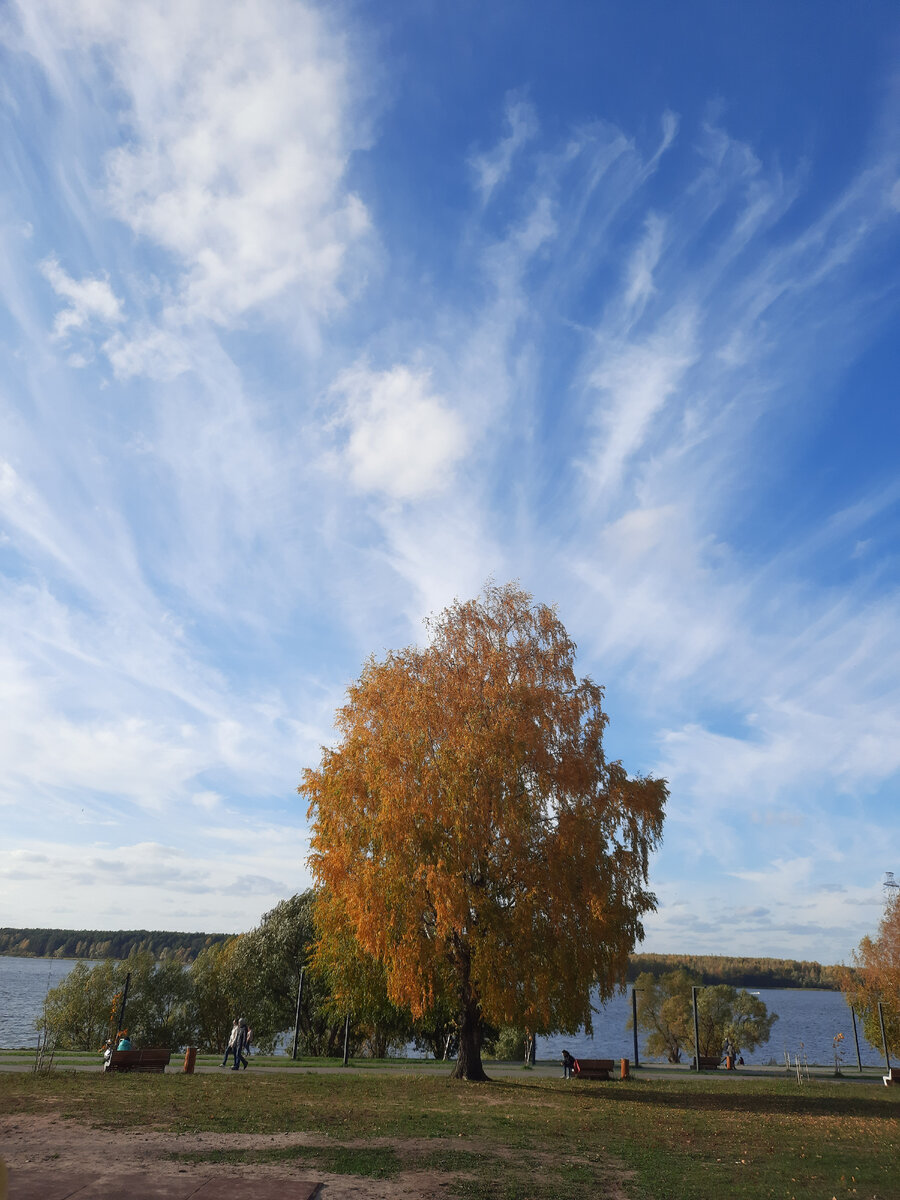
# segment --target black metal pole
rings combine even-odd
[[[862,1067],[858,1036],[857,1024],[855,1015],[855,1011],[852,1005],[850,1007],[856,1051],[859,1072],[862,1073],[863,1068]]]
[[[345,1018],[344,1040],[343,1049],[343,1066],[346,1067],[349,1063],[349,1034],[350,1014],[348,1013]]]
[[[638,1040],[637,1007],[636,994],[636,989],[632,987],[632,1007],[633,1029],[633,1040],[634,1062],[635,1067],[639,1067]]]
[[[886,1037],[883,1013],[882,1002],[878,1000],[877,1007],[884,1055],[886,1067],[890,1074],[891,1067]]]
[[[292,1050],[292,1060],[296,1060],[297,1056],[299,1035],[299,1028],[301,1004],[304,980],[304,972],[305,968],[301,968],[299,976],[297,995],[295,1018],[295,1025]]]
[[[118,1041],[118,1032],[125,1029],[124,1020],[125,1010],[130,982],[131,973],[127,972],[121,1004],[117,1021],[117,1028],[115,1036]]]
[[[699,1039],[699,1026],[698,1011],[697,994],[700,989],[696,986],[692,986],[692,997],[693,1019],[695,1039],[695,1068],[699,1074],[700,1068]]]

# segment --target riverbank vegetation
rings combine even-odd
[[[2,927],[0,931],[0,955],[24,957],[101,960],[126,958],[132,953],[147,952],[157,959],[172,959],[185,963],[192,962],[202,950],[228,940],[229,935],[138,930],[122,931],[75,930]]]
[[[171,958],[189,964],[205,949],[234,939],[238,935],[152,931],[82,931],[0,927],[0,955],[23,957],[83,959],[124,959],[134,952],[147,950],[160,960]],[[647,972],[657,977],[668,971],[683,968],[699,976],[704,986],[724,983],[743,988],[808,988],[837,990],[841,988],[843,966],[822,964],[817,961],[754,957],[646,953],[630,955],[625,982],[633,983],[639,974]]]
[[[160,960],[171,958],[190,964],[204,949],[233,940],[238,935],[152,931],[82,931],[0,927],[0,955],[20,957],[83,959],[124,959],[134,952],[147,950]],[[699,976],[704,985],[727,983],[735,987],[758,988],[808,988],[840,990],[843,969],[841,965],[827,965],[814,961],[755,957],[646,953],[634,953],[629,958],[626,981],[633,984],[639,974],[647,972],[656,977],[682,967]]]
[[[197,1046],[202,1050],[223,1052],[235,1015],[249,1015],[259,1048],[270,1051],[284,1034],[291,1035],[298,1015],[298,1047],[300,1054],[329,1057],[342,1054],[346,1008],[339,978],[329,963],[313,962],[316,941],[315,894],[309,890],[277,905],[248,933],[206,945],[188,967],[176,958],[157,959],[149,949],[135,950],[126,960],[103,960],[92,966],[82,962],[46,996],[41,1026],[48,1047],[94,1051],[124,1023],[139,1045]],[[450,1003],[438,1004],[416,1020],[408,1009],[390,1003],[382,974],[359,971],[348,1030],[348,1050],[353,1055],[380,1058],[410,1042],[436,1059],[455,1055],[458,1029]],[[484,1050],[500,1057],[523,1058],[528,1038],[523,1027],[487,1025],[483,1030]],[[131,975],[124,1022],[116,1019],[127,975]],[[674,956],[638,956],[638,961],[670,962]],[[697,972],[690,979],[708,985],[714,974]],[[646,972],[645,976],[656,981],[666,973]],[[649,987],[637,980],[640,1000]],[[297,1000],[302,970],[303,981],[298,1014]]]
[[[532,1200],[587,1200],[601,1194],[640,1200],[692,1200],[699,1196],[727,1196],[747,1200],[865,1196],[885,1200],[897,1196],[896,1167],[900,1154],[900,1090],[847,1082],[798,1084],[794,1081],[747,1079],[633,1080],[604,1085],[571,1083],[529,1076],[475,1088],[441,1077],[389,1070],[360,1074],[296,1072],[288,1076],[230,1075],[103,1076],[99,1074],[0,1075],[0,1110],[9,1115],[32,1113],[66,1118],[66,1133],[78,1122],[95,1141],[98,1127],[114,1129],[120,1141],[132,1130],[168,1132],[166,1153],[201,1171],[204,1163],[266,1164],[315,1175],[316,1170],[358,1176],[358,1195],[366,1195],[365,1176],[393,1179],[398,1188],[429,1178],[429,1193],[480,1200],[528,1195]],[[183,1144],[180,1135],[230,1135],[224,1144]],[[247,1136],[281,1134],[278,1144],[246,1144]]]
[[[683,969],[699,979],[703,986],[725,984],[739,988],[808,988],[840,990],[843,967],[834,965],[824,965],[814,961],[753,957],[674,954],[638,954],[631,955],[627,977],[629,983],[635,981],[640,974],[647,973],[657,977],[677,969]]]

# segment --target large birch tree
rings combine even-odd
[[[482,1081],[481,1034],[483,1021],[541,1032],[590,1029],[592,990],[606,1000],[625,976],[629,953],[642,936],[641,917],[656,906],[648,884],[648,856],[661,837],[666,784],[657,778],[629,777],[619,762],[606,760],[602,742],[607,723],[601,686],[575,674],[575,645],[553,609],[511,585],[489,585],[478,599],[455,603],[429,624],[429,643],[368,660],[337,716],[338,741],[301,780],[312,823],[311,868],[324,893],[317,914],[323,952],[333,959],[350,932],[360,951],[383,964],[389,997],[418,1017],[449,1000],[456,1015],[459,1043],[456,1077]]]

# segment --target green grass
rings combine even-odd
[[[286,1161],[331,1172],[391,1178],[408,1171],[437,1172],[448,1194],[476,1200],[498,1197],[519,1200],[591,1200],[607,1191],[611,1172],[632,1200],[697,1200],[701,1198],[812,1200],[857,1197],[867,1200],[900,1200],[900,1090],[849,1081],[803,1083],[787,1079],[635,1079],[607,1084],[573,1085],[528,1074],[485,1085],[466,1085],[441,1077],[383,1070],[364,1074],[298,1072],[285,1075],[230,1074],[142,1076],[60,1073],[43,1076],[13,1073],[0,1074],[0,1111],[53,1113],[105,1129],[149,1128],[177,1133],[303,1133],[304,1145],[228,1151],[226,1161]],[[190,1156],[190,1162],[211,1161],[219,1151]]]
[[[173,1160],[192,1164],[213,1163],[262,1163],[281,1162],[314,1166],[331,1173],[357,1175],[381,1179],[392,1178],[400,1172],[404,1162],[393,1148],[387,1147],[295,1146],[242,1150],[215,1150],[170,1155]]]

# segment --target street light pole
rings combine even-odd
[[[303,990],[305,968],[301,967],[299,976],[295,1017],[295,1023],[292,1053],[292,1060],[296,1060],[298,1048],[301,1002]]]
[[[882,1002],[878,1000],[877,1008],[885,1062],[889,1075],[891,1068],[887,1042],[884,1022]]]
[[[636,993],[637,989],[632,987],[632,1007],[633,1029],[633,1040],[634,1062],[635,1067],[639,1067],[638,1037],[637,1008]]]
[[[863,1069],[862,1067],[858,1036],[856,1017],[854,1007],[851,1005],[850,1007],[856,1052],[859,1073],[862,1074]]]
[[[692,986],[692,997],[693,1019],[695,1039],[695,1068],[699,1074],[700,1068],[699,1039],[699,1027],[697,994],[700,989],[698,986]]]
[[[122,999],[117,1020],[117,1029],[115,1035],[117,1041],[119,1031],[125,1032],[124,1019],[127,1000],[131,976],[130,970],[126,975],[126,977]],[[113,1049],[117,1048],[114,1045]]]

